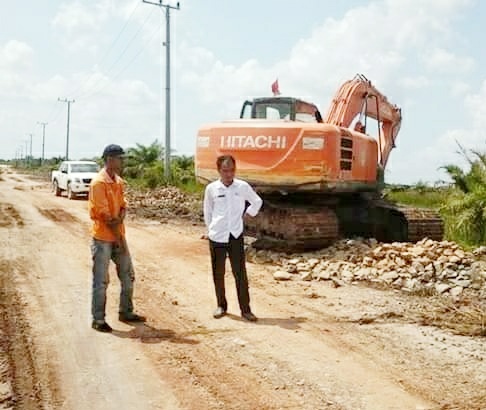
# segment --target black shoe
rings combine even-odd
[[[93,320],[92,324],[92,328],[97,331],[101,332],[108,333],[112,332],[112,327],[107,323],[105,321],[101,321]]]
[[[222,307],[218,307],[213,313],[213,317],[217,319],[222,317],[226,315],[226,309],[225,309]]]
[[[256,322],[258,320],[256,316],[250,311],[251,312],[243,312],[241,316],[246,320],[252,322]]]
[[[119,321],[126,323],[142,323],[146,321],[146,318],[143,316],[133,313],[129,313],[127,314],[119,314]]]

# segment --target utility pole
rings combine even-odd
[[[28,140],[24,140],[25,144],[25,150],[24,163],[25,161],[24,165],[27,166],[28,160]]]
[[[33,135],[32,133],[28,134],[30,135],[30,151],[29,149],[30,155],[29,162],[29,166],[31,166],[33,161],[32,146],[32,141]]]
[[[43,126],[42,146],[41,164],[41,166],[44,162],[44,157],[45,139],[45,128],[48,123],[46,122],[37,122],[37,124],[39,124]]]
[[[66,145],[66,153],[65,160],[67,161],[69,158],[69,139],[70,119],[70,105],[76,101],[74,100],[62,99],[58,98],[58,101],[67,103],[68,104],[67,117],[67,126]]]
[[[170,94],[170,9],[180,10],[180,4],[178,1],[175,7],[168,4],[162,4],[162,0],[156,3],[145,0],[142,2],[166,8],[166,40],[163,44],[166,48],[166,111],[165,118],[166,116],[164,160],[164,176],[168,182],[170,178],[170,163],[171,143],[170,139],[171,129],[171,125]]]

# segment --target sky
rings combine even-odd
[[[204,124],[238,117],[242,103],[247,99],[271,95],[271,83],[277,79],[283,95],[302,98],[314,103],[325,113],[334,94],[342,83],[361,72],[394,103],[401,107],[403,118],[401,129],[385,173],[386,182],[408,184],[448,180],[441,167],[450,163],[465,164],[458,152],[459,144],[467,149],[485,150],[486,137],[486,55],[483,43],[486,2],[478,0],[302,0],[298,2],[287,0],[180,0],[180,10],[171,10],[170,28],[171,72],[171,147],[176,155],[194,155],[197,129]],[[165,9],[138,0],[55,0],[16,2],[0,1],[0,158],[10,159],[30,151],[30,139],[34,158],[41,157],[44,128],[45,157],[66,156],[67,110],[70,105],[69,159],[99,157],[105,145],[116,142],[126,148],[165,140]],[[163,4],[177,5],[175,1],[164,0]]]

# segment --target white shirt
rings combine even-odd
[[[246,200],[250,204],[246,211],[250,216],[256,216],[262,205],[262,200],[247,182],[235,178],[230,186],[226,187],[220,180],[215,181],[207,185],[205,190],[203,207],[204,213],[204,218],[208,231],[208,238],[214,242],[227,243],[231,234],[236,238],[240,236],[243,232],[243,217],[245,210]]]

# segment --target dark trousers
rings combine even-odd
[[[227,311],[227,301],[225,295],[225,270],[226,256],[228,255],[235,280],[240,309],[242,313],[251,312],[249,295],[247,274],[246,269],[244,248],[243,235],[235,239],[231,234],[228,243],[220,243],[209,240],[213,277],[216,293],[217,305]]]

